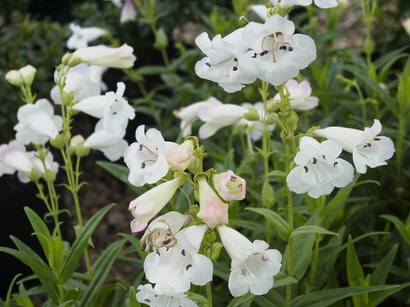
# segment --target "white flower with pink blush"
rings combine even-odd
[[[143,194],[138,197],[129,204],[129,209],[134,218],[131,222],[130,226],[132,232],[138,232],[143,230],[147,227],[148,223],[155,215],[159,213],[162,209],[171,199],[175,193],[178,188],[185,183],[185,176],[181,175],[174,179],[161,184],[149,190]]]
[[[244,295],[249,291],[255,295],[264,295],[273,287],[274,281],[273,277],[279,273],[281,267],[282,255],[277,249],[268,249],[269,245],[264,241],[256,239],[253,243],[239,232],[226,226],[219,226],[217,229],[225,249],[232,260],[231,265],[231,272],[229,277],[228,286],[232,296],[236,297]]]
[[[234,174],[233,170],[228,170],[228,171],[220,174],[216,174],[212,176],[212,180],[214,187],[218,193],[225,201],[238,200],[244,200],[246,193],[246,181],[242,178]]]
[[[166,142],[167,151],[166,156],[169,167],[170,170],[179,171],[181,172],[188,168],[193,158],[194,146],[194,142],[192,139],[188,139],[181,144],[177,144],[172,142]]]
[[[305,80],[299,83],[295,80],[291,79],[286,82],[286,86],[289,92],[290,96],[291,107],[296,110],[301,111],[312,110],[310,109],[316,108],[319,104],[319,100],[317,97],[311,96],[312,90],[309,82]],[[280,100],[280,96],[279,93],[274,96],[273,100]]]
[[[82,62],[87,64],[106,67],[121,68],[129,68],[133,66],[136,58],[133,54],[133,48],[125,44],[120,47],[116,48],[111,48],[104,45],[100,45],[96,46],[79,49],[74,52],[74,55],[80,58]]]
[[[25,174],[31,171],[33,167],[33,164],[28,153],[27,153],[24,145],[15,140],[5,144],[0,145],[0,177],[4,174],[14,174],[17,170],[18,176],[21,182],[26,183],[30,181]]]
[[[375,119],[372,127],[366,127],[364,131],[356,129],[341,127],[328,127],[323,129],[319,129],[312,131],[315,135],[323,137],[336,142],[346,151],[353,154],[353,161],[357,171],[358,172],[363,174],[367,172],[367,166],[374,168],[383,165],[387,165],[386,161],[392,157],[395,151],[394,144],[390,138],[383,136],[378,136],[382,129],[382,126],[379,120]]]
[[[196,181],[198,185],[199,193],[199,201],[200,209],[197,215],[208,227],[212,229],[220,225],[224,225],[228,223],[228,204],[223,202],[214,190],[212,189],[207,180],[207,175],[196,175]]]
[[[199,138],[208,138],[215,134],[218,130],[224,127],[232,125],[236,123],[242,118],[243,118],[248,109],[237,105],[229,104],[224,104],[215,98],[211,97],[205,105],[201,105],[198,109],[198,116],[205,124],[200,127],[199,132]]]

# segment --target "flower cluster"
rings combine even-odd
[[[372,168],[387,164],[385,161],[391,158],[395,151],[393,142],[390,138],[378,135],[382,128],[379,120],[375,119],[372,128],[364,128],[364,131],[350,128],[338,127],[330,127],[323,129],[318,129],[313,131],[314,135],[326,138],[329,140],[320,143],[310,137],[302,137],[300,144],[300,151],[296,154],[294,162],[297,166],[288,174],[286,181],[290,190],[296,193],[301,194],[306,193],[313,198],[317,198],[322,195],[327,195],[331,193],[335,187],[343,187],[349,184],[353,180],[354,170],[352,165],[348,162],[337,157],[341,154],[342,149],[353,154],[353,161],[357,172],[363,174],[367,172],[367,166]]]
[[[297,76],[300,70],[306,68],[316,57],[316,49],[314,41],[308,35],[295,34],[295,27],[294,23],[279,15],[275,14],[267,19],[264,24],[253,22],[237,30],[223,38],[219,34],[210,40],[207,33],[203,33],[197,37],[195,41],[198,46],[207,56],[196,64],[195,69],[197,76],[216,82],[226,91],[231,93],[240,90],[246,85],[254,82],[258,78],[274,85],[279,85]]]
[[[141,239],[142,249],[146,251],[154,250],[144,260],[144,269],[147,280],[156,286],[147,285],[139,286],[138,301],[155,307],[159,302],[166,303],[177,302],[197,306],[185,296],[191,284],[203,286],[212,281],[213,263],[217,259],[209,252],[213,243],[209,242],[212,232],[218,233],[221,240],[232,260],[229,288],[233,296],[241,296],[250,291],[255,294],[260,295],[267,293],[273,285],[273,276],[277,274],[281,266],[281,254],[276,250],[268,249],[266,242],[257,240],[253,243],[237,231],[227,226],[229,222],[228,212],[229,202],[243,200],[246,195],[246,181],[230,170],[219,174],[212,170],[202,172],[203,147],[199,145],[196,137],[189,137],[181,144],[165,141],[160,132],[152,127],[145,132],[145,126],[139,126],[136,131],[136,142],[130,145],[125,154],[124,159],[130,170],[129,180],[133,185],[141,186],[147,183],[157,183],[157,185],[138,197],[130,203],[129,208],[134,218],[131,222],[131,232],[146,231]],[[193,186],[199,206],[191,204],[188,215],[172,211],[153,219],[168,204],[178,190],[189,181]],[[188,169],[194,176],[192,182]],[[170,177],[174,179],[164,180]]]

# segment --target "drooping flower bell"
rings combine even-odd
[[[326,127],[328,128],[314,130],[314,134],[337,142],[344,150],[353,154],[353,161],[357,171],[358,172],[363,174],[367,172],[367,166],[374,168],[383,165],[388,165],[385,161],[391,158],[395,151],[393,142],[390,138],[383,136],[378,136],[382,128],[380,121],[375,119],[372,127],[363,129],[364,131],[356,129],[341,127]]]
[[[348,162],[338,157],[343,149],[335,142],[330,140],[320,143],[311,137],[303,136],[300,141],[300,150],[296,155],[294,160],[297,166],[291,170],[286,179],[287,184],[290,190],[298,194],[306,193],[313,198],[317,198],[322,195],[327,195],[331,193],[335,187],[343,187],[350,183],[353,179],[354,171],[353,166]]]

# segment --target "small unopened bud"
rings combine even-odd
[[[286,120],[286,124],[289,130],[293,132],[296,130],[298,122],[298,116],[294,110],[292,109],[290,112],[289,116]]]
[[[73,91],[67,92],[63,90],[61,93],[61,100],[63,105],[69,105],[73,100],[75,95]]]
[[[210,258],[212,262],[216,262],[218,259],[220,255],[223,244],[221,242],[217,242],[213,244],[211,248]]]
[[[44,176],[44,179],[48,182],[54,182],[56,178],[56,174],[51,170],[50,169],[46,169]]]
[[[163,49],[167,48],[168,44],[168,38],[165,32],[161,27],[157,32],[156,34],[156,38],[154,46],[157,49]]]
[[[260,120],[260,117],[258,111],[254,108],[248,108],[248,110],[244,115],[245,119],[252,121],[256,121]]]
[[[71,53],[66,53],[62,58],[62,64],[64,65],[68,65],[69,62],[73,54]]]
[[[70,67],[74,67],[82,63],[82,59],[74,54],[73,53],[67,64]]]
[[[194,147],[194,140],[188,139],[183,143],[174,147],[167,152],[166,156],[170,169],[176,171],[183,171],[188,168],[191,163],[191,158],[193,157]]]
[[[5,79],[11,84],[18,87],[22,85],[24,81],[19,71],[15,70],[10,70],[6,75]]]
[[[65,141],[63,136],[60,134],[59,133],[56,137],[49,140],[51,145],[56,148],[59,149],[63,149],[65,145]]]
[[[267,102],[266,110],[268,114],[271,113],[276,112],[279,108],[279,103],[277,101],[271,100]]]
[[[38,182],[40,178],[40,174],[37,168],[33,167],[30,172],[27,173],[27,177],[32,181],[34,182]]]
[[[70,141],[70,146],[74,147],[80,145],[82,145],[84,142],[85,141],[82,135],[77,135],[73,137],[72,137]]]
[[[265,180],[263,184],[261,193],[262,195],[262,203],[265,207],[269,207],[275,204],[275,194],[273,189],[268,180]]]
[[[272,124],[276,124],[279,120],[279,115],[276,113],[273,113],[269,114],[269,115],[266,120],[266,124],[270,125]]]
[[[22,77],[23,81],[26,86],[31,86],[32,83],[37,70],[31,65],[27,65],[25,66],[19,70],[20,73]]]
[[[375,46],[375,45],[371,39],[366,39],[364,43],[364,50],[366,54],[372,54],[374,52]]]

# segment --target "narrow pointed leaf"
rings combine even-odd
[[[337,233],[329,231],[321,227],[314,225],[305,225],[295,229],[291,234],[290,237],[294,237],[301,234],[310,233],[317,233],[331,235],[339,236]]]
[[[48,249],[48,240],[51,236],[50,232],[47,226],[44,222],[33,210],[28,207],[24,207],[24,210],[28,218],[36,236],[39,241],[41,245],[45,255],[48,257],[49,252]]]
[[[273,211],[265,208],[256,208],[248,207],[245,209],[259,214],[263,216],[264,216],[267,221],[267,222],[271,223],[278,232],[278,233],[282,239],[286,240],[289,236],[289,226],[288,222],[283,219],[280,215]]]

